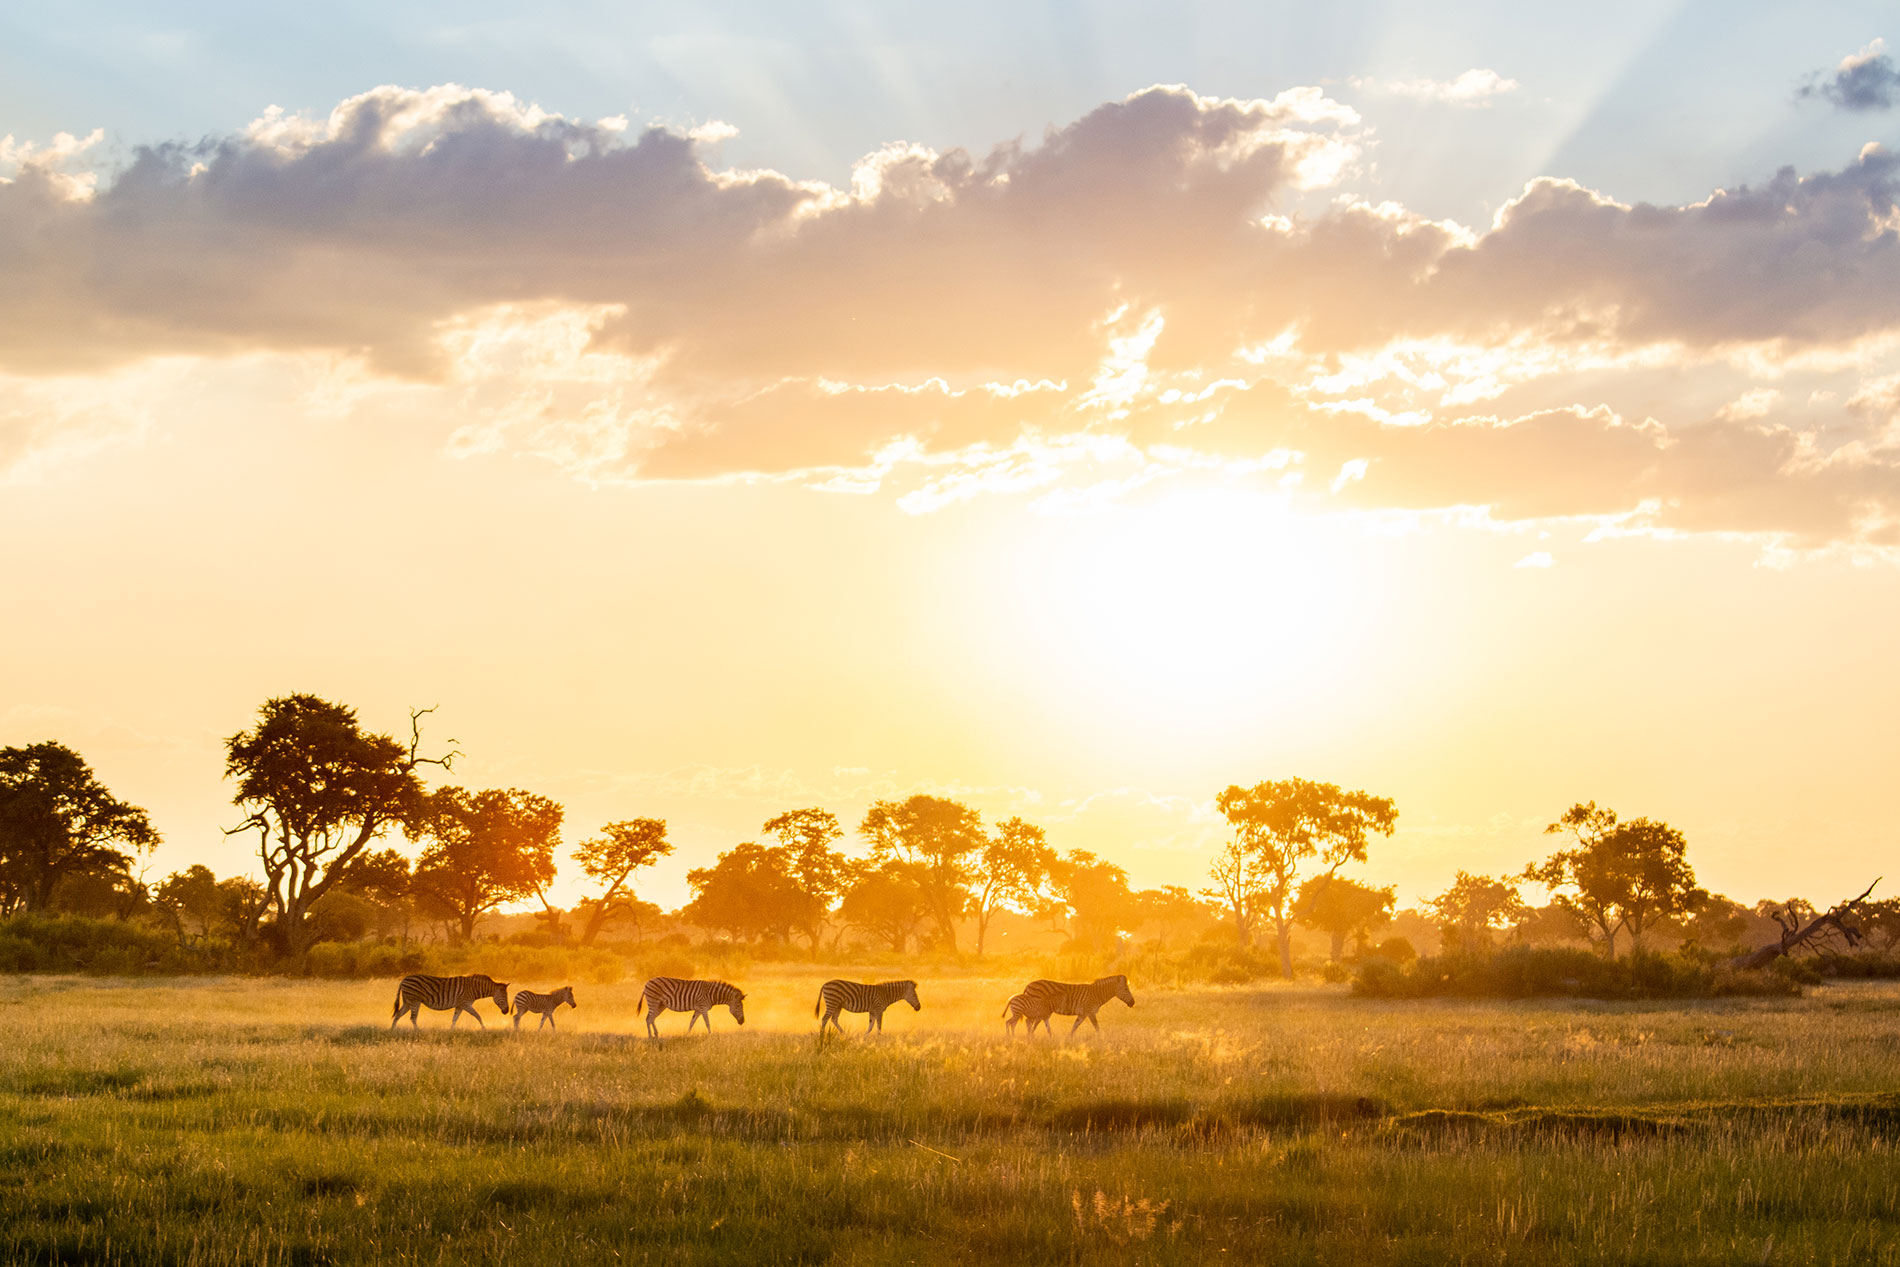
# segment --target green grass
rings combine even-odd
[[[639,983],[582,987],[558,1034],[490,1028],[449,1031],[444,1014],[426,1013],[422,1032],[386,1032],[393,983],[215,979],[173,982],[0,977],[0,1260],[10,1263],[641,1262],[1570,1262],[1900,1264],[1900,986],[1828,985],[1801,999],[1673,1004],[1366,1002],[1329,987],[1144,992],[1133,1012],[1111,1003],[1101,1036],[1007,1041],[998,1014],[1017,981],[927,980],[922,1014],[893,1008],[884,1036],[816,1042],[810,1007],[825,973],[776,968],[747,978],[749,1024],[687,1039],[676,1013],[655,1046],[632,1011]]]

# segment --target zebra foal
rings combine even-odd
[[[1097,1032],[1101,1030],[1095,1014],[1110,998],[1118,998],[1132,1009],[1134,1001],[1125,976],[1119,974],[1087,983],[1065,983],[1042,979],[1030,982],[1021,993],[1030,1006],[1044,1014],[1045,1029],[1049,1027],[1046,1017],[1051,1014],[1077,1017],[1070,1036],[1075,1035],[1084,1019],[1092,1024]]]
[[[899,1001],[908,1002],[916,1012],[921,1009],[915,981],[905,980],[871,984],[835,979],[827,982],[821,987],[813,1016],[824,1013],[819,1030],[822,1036],[828,1024],[842,1033],[842,1026],[838,1019],[840,1012],[868,1013],[867,1034],[873,1030],[882,1031],[883,1014],[888,1007]]]
[[[636,1005],[636,1016],[645,1006],[647,1029],[650,1037],[658,1039],[657,1016],[669,1010],[693,1013],[687,1032],[691,1032],[695,1023],[703,1020],[710,1034],[710,1008],[724,1004],[738,1024],[744,1025],[743,992],[730,984],[720,981],[656,977],[646,981],[641,999]]]
[[[1016,1026],[1020,1020],[1028,1020],[1027,1033],[1032,1037],[1038,1024],[1042,1025],[1046,1030],[1049,1026],[1049,1013],[1032,1002],[1026,994],[1016,994],[1007,1001],[1005,1011],[1003,1015],[1010,1034],[1014,1036]]]
[[[412,1028],[419,1028],[419,1009],[426,1006],[433,1010],[453,1010],[451,1028],[456,1025],[462,1012],[467,1011],[485,1030],[485,1024],[472,1005],[485,999],[491,999],[505,1017],[509,1012],[508,987],[506,983],[497,983],[485,974],[444,977],[411,973],[400,980],[392,1013],[391,1029],[395,1028],[402,1014],[407,1011],[412,1019]]]
[[[524,990],[516,993],[514,997],[514,1028],[518,1030],[523,1015],[529,1012],[540,1013],[541,1023],[537,1025],[537,1032],[543,1025],[554,1026],[554,1014],[559,1005],[564,1003],[571,1008],[577,1007],[571,986],[565,986],[551,993],[542,994]]]

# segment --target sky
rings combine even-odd
[[[457,745],[456,783],[533,790],[565,804],[569,844],[620,818],[664,817],[679,852],[644,879],[643,897],[678,905],[686,875],[787,809],[820,804],[853,826],[875,798],[947,794],[1123,864],[1136,885],[1203,884],[1225,785],[1300,776],[1393,797],[1400,825],[1354,873],[1417,901],[1466,871],[1512,874],[1550,851],[1541,829],[1581,799],[1680,827],[1701,881],[1736,898],[1847,898],[1894,860],[1886,791],[1900,751],[1891,632],[1900,621],[1900,33],[1886,4],[1602,3],[1557,15],[1506,4],[787,4],[462,4],[64,5],[0,10],[0,743],[68,742],[164,833],[147,878],[203,862],[222,875],[257,869],[222,775],[223,745],[271,696],[313,691],[398,734],[426,706],[425,745]]]

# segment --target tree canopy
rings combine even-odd
[[[505,902],[528,898],[543,890],[555,874],[554,850],[559,844],[564,813],[561,806],[547,797],[517,789],[490,789],[472,793],[457,787],[443,787],[428,796],[418,817],[420,832],[430,842],[418,860],[414,881],[455,923],[462,941],[469,940],[480,917]]]
[[[1707,895],[1695,882],[1683,835],[1668,824],[1641,818],[1621,822],[1614,811],[1591,802],[1575,804],[1546,829],[1546,834],[1569,834],[1577,846],[1552,854],[1544,863],[1527,866],[1522,878],[1542,884],[1552,893],[1553,901],[1567,911],[1600,942],[1606,957],[1615,958],[1617,935],[1628,930],[1633,947],[1640,948],[1643,933],[1658,921],[1691,912]]]
[[[998,911],[1009,908],[1024,914],[1035,914],[1048,900],[1047,887],[1057,860],[1042,828],[1014,816],[998,824],[985,841],[972,869],[972,893],[968,906],[976,921],[978,957],[983,955],[989,928]]]
[[[49,908],[58,886],[91,877],[113,884],[130,883],[131,856],[154,849],[161,839],[144,810],[114,797],[77,752],[57,742],[50,741],[0,749],[0,914]]]
[[[769,938],[782,941],[812,922],[818,899],[801,886],[792,872],[792,851],[746,841],[719,855],[713,866],[687,872],[687,880],[695,895],[681,913],[689,922],[704,928],[727,932],[743,940]]]
[[[630,883],[633,873],[673,853],[673,845],[666,840],[667,823],[662,819],[642,818],[612,822],[602,827],[598,835],[579,844],[574,856],[585,876],[606,886],[601,893],[584,901],[588,916],[581,938],[582,945],[592,945],[608,919],[631,908],[634,901]]]
[[[1294,897],[1310,863],[1329,875],[1348,862],[1365,860],[1369,834],[1391,834],[1398,814],[1391,800],[1359,791],[1344,791],[1336,785],[1295,778],[1246,786],[1230,785],[1215,800],[1234,832],[1234,848],[1216,862],[1217,893],[1236,892],[1246,900],[1231,903],[1238,914],[1244,910],[1269,917],[1275,922],[1282,975],[1292,977],[1291,936]]]
[[[1395,887],[1374,888],[1330,873],[1311,877],[1301,885],[1295,905],[1295,917],[1302,925],[1327,933],[1331,939],[1330,958],[1336,962],[1341,958],[1348,937],[1357,938],[1362,953],[1367,934],[1390,922],[1395,899]]]
[[[1472,874],[1461,869],[1456,872],[1453,885],[1425,904],[1438,920],[1444,946],[1448,950],[1476,951],[1490,947],[1496,934],[1529,912],[1515,884],[1507,880]]]
[[[983,848],[986,840],[979,813],[961,802],[917,793],[902,802],[879,800],[872,805],[858,829],[879,859],[899,858],[921,864],[920,881],[927,910],[943,945],[952,950],[956,948],[956,921],[966,908],[972,874],[971,857]]]

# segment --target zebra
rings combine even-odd
[[[814,1011],[814,1016],[824,1013],[820,1028],[821,1036],[828,1024],[842,1032],[842,1026],[838,1019],[840,1011],[868,1013],[867,1034],[874,1029],[881,1033],[883,1015],[887,1007],[899,1001],[908,1002],[916,1012],[921,1010],[915,981],[905,980],[870,984],[834,979],[822,985]]]
[[[571,1008],[577,1007],[571,986],[565,986],[549,994],[541,994],[524,990],[516,993],[514,997],[514,1027],[518,1030],[522,1016],[530,1011],[541,1014],[541,1023],[537,1025],[537,1031],[544,1025],[554,1025],[554,1013],[563,1002]]]
[[[650,1037],[658,1038],[657,1017],[668,1010],[694,1013],[687,1028],[690,1034],[695,1022],[703,1020],[710,1034],[710,1009],[723,1003],[740,1026],[745,1023],[743,1004],[744,994],[734,986],[720,981],[684,979],[663,976],[647,980],[635,1011],[638,1016],[643,1005],[647,1009],[646,1024]]]
[[[1004,1014],[1009,1032],[1013,1037],[1016,1026],[1020,1020],[1026,1019],[1028,1023],[1027,1033],[1033,1036],[1036,1026],[1040,1023],[1045,1029],[1049,1028],[1049,1013],[1033,1003],[1026,994],[1016,994],[1008,1000]]]
[[[1100,1027],[1095,1014],[1110,998],[1119,998],[1132,1009],[1134,1002],[1125,975],[1114,975],[1086,984],[1063,983],[1042,979],[1030,982],[1022,993],[1027,1002],[1043,1013],[1077,1017],[1070,1036],[1077,1032],[1083,1020],[1089,1021],[1099,1033]]]
[[[411,1015],[412,1028],[419,1028],[419,1011],[424,1005],[435,1011],[453,1009],[451,1028],[457,1024],[461,1012],[466,1010],[485,1030],[485,1023],[474,1009],[474,1003],[491,998],[504,1016],[509,1014],[508,987],[506,983],[497,983],[485,974],[445,977],[412,973],[402,978],[399,984],[392,1014],[391,1030],[396,1026],[405,1010]]]

